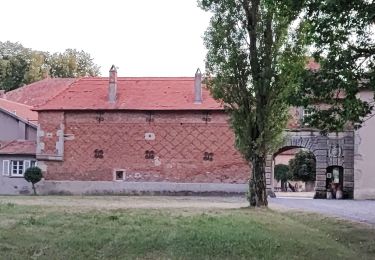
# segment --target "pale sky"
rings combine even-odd
[[[73,0],[8,0],[1,3],[0,28],[0,41],[7,41],[18,42],[26,47],[42,51],[61,52],[68,48],[73,48],[86,51],[94,58],[94,62],[101,67],[102,76],[107,76],[112,63],[118,67],[119,76],[193,76],[198,66],[204,72],[204,60],[206,51],[203,45],[203,35],[208,25],[210,16],[199,8],[196,0]]]

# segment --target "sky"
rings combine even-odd
[[[62,52],[68,48],[73,48],[87,52],[94,58],[94,62],[100,66],[102,76],[106,76],[112,64],[118,66],[118,76],[193,76],[198,66],[204,72],[204,62],[206,50],[203,44],[203,35],[209,23],[210,14],[203,11],[197,6],[197,0],[10,0],[2,2],[0,20],[0,41],[18,42],[26,47],[41,51],[56,52]]]

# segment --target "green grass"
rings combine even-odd
[[[116,210],[83,210],[75,208],[30,206],[22,206],[9,203],[0,205],[0,259],[375,259],[375,231],[372,227],[307,213],[285,213],[264,209],[207,210],[187,209],[144,210],[138,209]]]

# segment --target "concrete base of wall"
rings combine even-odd
[[[37,184],[37,190],[38,194],[47,195],[59,194],[64,195],[84,195],[107,194],[153,194],[176,195],[191,195],[196,194],[203,195],[205,194],[209,195],[244,194],[248,189],[248,184],[235,184],[213,183],[182,183],[160,182],[123,182],[101,181],[43,181]]]
[[[0,195],[16,195],[29,194],[33,192],[31,183],[29,183],[23,178],[12,178],[0,176]]]
[[[365,189],[361,188],[360,190],[354,190],[354,199],[362,200],[364,199],[368,199],[375,200],[375,187],[371,189]]]

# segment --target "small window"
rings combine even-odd
[[[123,170],[116,170],[114,173],[114,180],[117,181],[121,181],[125,180],[125,174]]]
[[[208,161],[213,161],[213,158],[214,154],[212,153],[205,152],[204,155],[203,160]]]
[[[303,118],[307,117],[312,115],[312,112],[308,109],[303,109]]]
[[[154,159],[155,157],[155,152],[151,150],[152,151],[147,150],[145,153],[145,159]]]
[[[18,161],[11,161],[11,176],[18,177],[23,177],[24,169],[24,161],[18,160],[20,161],[16,160]]]
[[[306,118],[312,115],[313,113],[314,112],[310,110],[312,109],[306,108],[304,108],[302,112],[302,120],[304,125],[308,126],[309,124],[305,122]]]

